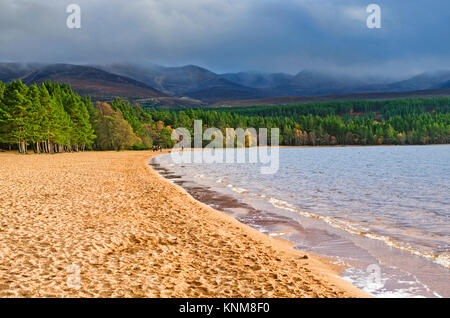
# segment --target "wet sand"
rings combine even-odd
[[[298,223],[293,221],[291,218],[283,216],[267,211],[255,208],[238,200],[230,195],[222,194],[210,188],[196,184],[192,182],[183,180],[183,177],[172,172],[163,167],[154,160],[150,160],[150,166],[166,179],[180,186],[195,199],[219,211],[232,216],[240,222],[265,233],[268,234],[264,229],[276,227],[285,229],[282,231],[270,231],[270,234],[279,238],[284,238],[285,235],[295,230],[307,234],[306,230]]]
[[[0,297],[367,297],[364,293],[338,277],[337,269],[320,258],[294,250],[286,241],[274,239],[238,222],[233,218],[193,199],[186,191],[164,179],[148,166],[148,160],[156,154],[149,152],[88,152],[84,153],[49,155],[21,155],[0,152]]]

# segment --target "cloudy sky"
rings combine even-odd
[[[172,66],[196,64],[218,72],[230,72],[248,70],[296,73],[303,69],[329,69],[348,72],[391,76],[417,73],[425,70],[450,69],[450,1],[444,0],[204,0],[0,0],[0,62],[42,62],[93,63],[127,62],[142,64],[155,63]],[[381,7],[382,29],[368,29],[366,23],[367,16],[366,7],[374,2]],[[71,2],[81,6],[81,29],[69,29],[66,25],[67,16],[66,8]]]

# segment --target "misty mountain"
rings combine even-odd
[[[14,80],[22,78],[40,69],[43,66],[39,64],[30,64],[10,63],[0,63],[0,81],[6,82],[10,82]]]
[[[304,70],[293,76],[286,74],[235,73],[223,74],[227,79],[236,82],[240,84],[263,89],[265,95],[270,97],[285,96],[319,96],[334,95],[353,94],[369,92],[402,92],[439,89],[450,87],[450,71],[440,71],[423,73],[401,81],[390,81],[384,78],[370,77],[359,76],[359,77],[336,73],[312,70]]]
[[[439,88],[445,89],[446,88],[450,88],[450,81],[448,81],[446,82],[442,84],[441,84]]]
[[[358,87],[370,84],[373,79],[352,77],[352,76],[330,72],[326,74],[324,71],[304,70],[295,75],[289,82],[272,88],[274,95],[285,96],[314,96],[331,95],[351,93],[358,93]]]
[[[422,98],[438,96],[450,96],[450,71],[429,72],[417,75],[401,81],[390,81],[386,78],[368,77],[355,77],[333,73],[325,73],[322,71],[316,71],[306,70],[299,73],[291,79],[283,84],[273,87],[264,88],[267,97],[256,99],[244,99],[240,100],[232,99],[214,102],[214,106],[238,106],[261,105],[270,105],[300,103],[316,101],[317,102],[355,100],[380,100],[400,98]],[[232,78],[228,74],[228,78]]]
[[[438,71],[434,72],[427,72],[417,75],[405,80],[399,81],[393,83],[381,85],[371,85],[363,87],[358,88],[359,91],[370,92],[401,92],[421,90],[428,90],[444,88],[449,88],[448,84],[450,81],[450,71]]]
[[[144,66],[136,66],[125,64],[114,64],[106,66],[101,66],[104,70],[129,77],[147,84],[169,95],[180,97],[188,97],[210,103],[226,100],[244,100],[288,96],[320,96],[380,92],[391,92],[412,91],[444,88],[450,80],[449,72],[438,72],[421,74],[402,81],[390,81],[384,78],[364,76],[353,76],[332,72],[313,70],[304,70],[295,75],[279,73],[245,72],[218,74],[201,67],[193,65],[178,67],[167,67],[156,65]]]
[[[450,71],[439,71],[437,72],[429,72],[418,75],[406,80],[391,84],[390,86],[391,90],[400,91],[420,90],[441,88],[446,82],[450,81]]]
[[[219,101],[224,100],[245,100],[250,99],[263,98],[268,96],[264,91],[235,84],[227,82],[225,85],[220,85],[199,90],[195,91],[186,92],[185,95],[195,99],[199,99],[205,102],[210,103]]]
[[[353,76],[331,72],[308,70],[301,71],[297,74],[245,72],[218,74],[201,67],[193,65],[177,67],[168,67],[156,65],[141,66],[126,64],[118,64],[95,66],[85,66],[66,64],[34,64],[0,63],[0,80],[7,82],[20,78],[25,84],[40,83],[47,80],[68,83],[80,95],[91,95],[95,99],[110,100],[116,97],[128,98],[146,105],[159,105],[169,107],[192,107],[224,101],[255,100],[290,96],[297,97],[331,96],[370,93],[409,92],[427,90],[436,90],[450,88],[450,71],[428,72],[400,81],[389,82],[385,79]]]
[[[281,73],[269,73],[247,72],[240,72],[238,73],[229,73],[221,74],[220,76],[234,83],[244,86],[255,88],[268,88],[286,85],[292,80],[294,76],[289,74]]]
[[[183,95],[185,92],[198,90],[209,87],[220,86],[220,76],[203,68],[193,65],[178,67],[167,67],[156,65],[144,66],[144,67],[128,64],[113,64],[111,65],[103,65],[98,67],[110,72],[126,76],[142,82],[170,95]]]
[[[49,65],[39,64],[22,65],[20,64],[0,64],[0,80],[7,82],[14,80],[21,79],[24,84],[30,85],[35,83],[39,85],[46,81],[52,81],[69,84],[73,90],[82,95],[89,95],[98,99],[112,99],[116,97],[129,98],[142,98],[165,97],[167,95],[144,83],[120,75],[114,74],[88,66],[84,66],[67,64],[53,64]]]
[[[169,95],[180,97],[188,97],[208,102],[211,102],[226,99],[244,99],[265,97],[265,93],[260,90],[235,83],[215,73],[201,67],[193,65],[178,67],[166,67],[157,65],[153,65],[142,67],[134,65],[120,64],[112,64],[114,65],[98,66],[105,70],[130,77],[143,82],[156,88]]]
[[[392,84],[394,88],[404,91],[423,89],[430,89],[441,88],[444,83],[450,81],[450,71],[440,71],[436,72],[429,72],[425,73],[415,76],[408,80]]]

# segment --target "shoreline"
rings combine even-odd
[[[336,268],[315,256],[294,250],[287,242],[272,238],[239,222],[234,218],[193,199],[185,190],[163,178],[146,163],[153,157],[161,153],[143,152],[93,152],[30,156],[21,156],[20,161],[12,153],[0,153],[0,184],[4,190],[0,195],[0,208],[2,215],[0,226],[0,297],[318,297],[371,297],[338,276]],[[67,285],[76,273],[71,266],[79,266],[80,286]]]
[[[190,200],[204,207],[223,218],[233,223],[237,223],[239,227],[243,227],[243,229],[263,241],[268,245],[273,246],[283,252],[293,256],[302,259],[306,256],[311,262],[314,262],[315,267],[327,275],[333,276],[333,280],[337,279],[337,284],[346,288],[350,287],[352,291],[358,293],[357,297],[366,298],[372,298],[373,296],[367,294],[343,279],[339,276],[344,268],[342,266],[331,263],[329,258],[311,253],[307,253],[294,248],[294,243],[281,237],[272,237],[253,228],[239,221],[233,216],[221,211],[215,209],[206,203],[196,199],[184,188],[162,175],[153,167],[151,163],[152,159],[158,155],[166,154],[170,152],[166,152],[164,153],[159,153],[147,160],[147,165],[150,170],[155,173],[164,181],[177,188],[178,191],[188,196]],[[185,151],[191,151],[195,149],[185,149]],[[306,146],[298,146],[301,147],[308,147]],[[242,205],[242,202],[237,204]],[[284,146],[280,146],[281,149]],[[291,146],[286,146],[287,148]]]
[[[327,226],[328,222],[315,224],[317,218],[288,208],[274,206],[282,210],[278,214],[271,203],[254,201],[263,194],[266,201],[273,195],[263,192],[257,192],[260,188],[240,182],[240,178],[227,174],[219,169],[197,168],[183,167],[174,167],[170,160],[160,158],[151,161],[151,166],[172,183],[182,187],[196,199],[223,213],[231,216],[240,222],[271,237],[285,239],[302,252],[315,253],[315,249],[306,243],[308,239],[316,245],[323,242],[328,249],[322,247],[322,252],[317,255],[323,257],[325,262],[337,264],[342,264],[340,276],[353,283],[359,288],[378,297],[392,297],[392,295],[404,295],[408,297],[424,296],[429,297],[439,297],[446,294],[445,284],[433,279],[439,275],[446,275],[445,268],[438,260],[430,261],[427,254],[419,254],[414,250],[397,247],[397,241],[384,241],[386,237],[376,236],[370,232],[358,232],[350,231],[341,227]],[[364,284],[366,268],[370,264],[376,264],[381,267],[384,277],[388,283],[375,292],[371,287]],[[327,236],[336,235],[346,242],[345,247],[342,243],[335,251],[332,244],[326,245]],[[352,253],[351,246],[361,248],[361,258],[347,258]],[[408,265],[403,266],[400,260],[407,260],[407,264],[413,264],[426,270],[415,270],[414,266]],[[312,217],[299,222],[302,226],[295,226],[295,218]],[[389,263],[382,260],[386,257],[390,258]],[[291,215],[287,215],[285,210],[292,211]],[[239,173],[240,169],[232,171]],[[251,185],[253,180],[247,180]],[[341,257],[348,260],[343,262]],[[326,239],[320,238],[321,234]],[[396,265],[400,268],[396,271]],[[226,178],[226,182],[221,181]]]

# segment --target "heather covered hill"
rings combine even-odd
[[[129,64],[109,64],[111,65],[96,66],[109,72],[119,74],[147,84],[169,95],[177,97],[185,97],[211,104],[228,104],[223,101],[235,102],[250,105],[251,100],[272,99],[277,100],[272,104],[283,103],[280,99],[291,99],[297,96],[296,100],[305,99],[309,101],[314,101],[316,96],[325,97],[323,100],[390,98],[390,95],[374,97],[366,94],[399,93],[392,98],[422,96],[447,96],[446,91],[428,91],[447,88],[450,77],[449,71],[428,72],[401,80],[372,76],[352,75],[322,70],[303,70],[294,75],[283,73],[243,72],[218,74],[199,66],[191,65],[176,67],[167,67],[153,64],[146,66],[141,66]],[[409,94],[400,94],[407,91]]]
[[[49,65],[41,64],[17,64],[4,63],[0,65],[0,80],[4,82],[9,82],[20,79],[24,84],[29,85],[35,84],[39,85],[47,81],[69,84],[74,91],[83,96],[91,96],[97,99],[110,100],[119,97],[134,99],[137,98],[149,98],[166,97],[167,95],[157,90],[150,86],[130,78],[106,72],[102,70],[87,66],[64,64],[53,64]]]
[[[99,67],[110,72],[120,74],[137,80],[143,82],[156,88],[167,94],[178,97],[186,97],[207,102],[212,102],[227,99],[245,99],[266,97],[267,93],[257,88],[247,86],[231,81],[224,77],[199,66],[191,65],[176,67],[166,67],[157,65],[143,66],[124,64],[111,64],[113,65],[99,66]]]
[[[31,64],[9,63],[0,63],[0,81],[8,83],[19,79],[25,84],[30,85],[35,83],[39,85],[46,81],[69,84],[74,91],[83,96],[91,96],[94,100],[112,101],[116,98],[123,98],[135,102],[138,100],[144,105],[148,105],[168,108],[177,107],[199,107],[205,105],[202,101],[186,98],[182,99],[170,96],[156,89],[149,85],[138,80],[90,66],[86,66],[66,64]]]
[[[197,66],[167,67],[157,65],[141,66],[130,64],[116,64],[97,66],[100,68],[109,72],[129,77],[144,83],[170,95],[183,95],[189,91],[197,90],[217,85],[217,82],[221,80],[220,76],[208,70]]]
[[[26,76],[22,80],[25,84],[30,85],[34,83],[39,84],[49,80],[61,83],[69,84],[76,92],[82,95],[88,95],[99,98],[110,97],[118,97],[131,98],[142,97],[140,98],[166,96],[166,95],[148,85],[126,77],[110,73],[94,68],[86,66],[63,64],[54,64],[42,68]]]

